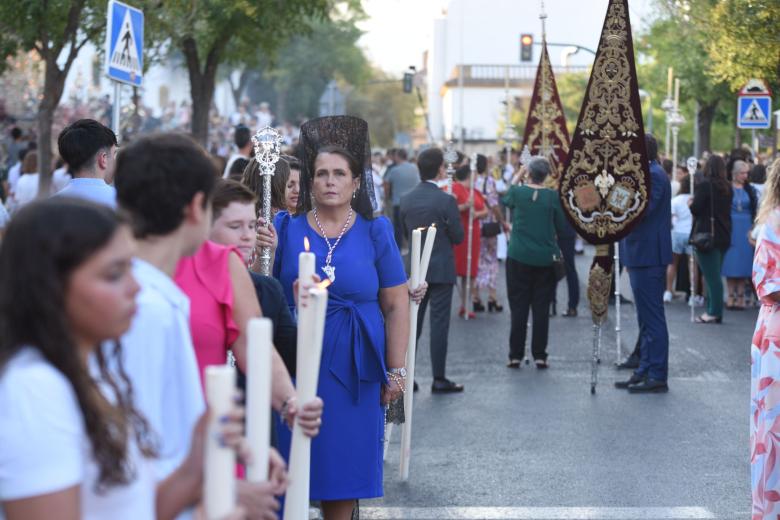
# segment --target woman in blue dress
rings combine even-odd
[[[321,501],[325,520],[350,519],[356,499],[382,497],[383,461],[384,405],[401,397],[405,386],[405,357],[409,331],[409,297],[406,275],[390,222],[384,217],[374,219],[370,195],[372,188],[364,167],[368,145],[367,124],[360,119],[342,116],[314,119],[301,127],[302,165],[298,216],[284,215],[277,220],[278,245],[275,253],[274,275],[281,281],[289,306],[295,306],[293,287],[298,275],[298,256],[303,250],[306,237],[317,259],[315,272],[323,279],[330,278],[328,305],[317,395],[325,402],[320,435],[312,441],[310,499]],[[283,427],[279,430],[281,452],[289,453],[290,431]]]
[[[743,310],[745,306],[745,288],[752,275],[752,271],[754,250],[748,239],[755,217],[758,203],[758,198],[754,189],[747,181],[750,168],[747,162],[736,160],[731,167],[732,190],[731,219],[732,223],[731,238],[731,244],[724,257],[722,273],[727,280],[728,296],[726,308],[730,310]]]

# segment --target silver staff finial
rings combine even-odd
[[[281,150],[282,138],[279,132],[272,127],[266,126],[256,132],[252,138],[255,156],[261,171],[261,175],[273,175],[275,172],[275,167],[281,155]]]
[[[523,165],[527,165],[533,158],[533,157],[529,148],[527,144],[523,147],[523,149],[520,158],[520,163]]]
[[[458,157],[457,153],[455,149],[452,140],[447,143],[443,157],[447,165],[447,174],[451,176],[454,174],[454,170],[453,163],[457,162]]]
[[[687,159],[686,164],[687,169],[691,178],[695,175],[698,165],[698,160],[694,157],[692,156]]]

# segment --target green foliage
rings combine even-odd
[[[378,69],[373,69],[371,80],[351,91],[347,98],[347,113],[365,119],[368,123],[371,134],[371,145],[379,147],[392,147],[395,143],[395,134],[399,132],[410,132],[417,126],[416,109],[418,102],[416,91],[411,94],[405,94],[402,89],[402,81],[400,77],[393,77]]]
[[[707,49],[712,59],[711,71],[714,76],[722,78],[735,90],[741,87],[751,78],[763,79],[770,82],[776,93],[780,83],[780,3],[776,0],[720,0],[710,12],[709,34]]]
[[[362,32],[356,27],[362,12],[347,14],[343,13],[336,17],[308,22],[310,30],[307,34],[296,36],[276,53],[275,59],[266,58],[260,59],[262,76],[272,84],[277,102],[277,115],[288,118],[313,117],[318,115],[319,99],[330,80],[335,79],[340,82],[359,86],[372,74],[367,59],[357,44]]]

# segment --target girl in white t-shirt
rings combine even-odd
[[[30,204],[21,210],[9,225],[0,250],[0,448],[0,520],[85,519],[139,520],[172,517],[197,502],[202,486],[205,413],[194,429],[191,454],[167,480],[157,483],[151,465],[155,444],[146,422],[133,406],[132,388],[121,367],[118,343],[107,359],[97,345],[121,336],[129,327],[135,311],[135,296],[139,288],[131,273],[133,242],[130,230],[112,210],[84,201],[56,198]],[[222,432],[224,442],[234,447],[241,444],[240,410],[230,416]],[[119,367],[117,372],[107,370],[108,365]]]
[[[680,179],[680,186],[679,193],[673,197],[671,202],[672,224],[672,263],[667,267],[666,288],[663,298],[664,302],[671,302],[673,298],[674,286],[677,275],[678,263],[683,254],[691,255],[693,249],[688,243],[691,231],[692,223],[692,216],[689,208],[690,192],[690,176],[685,176]]]

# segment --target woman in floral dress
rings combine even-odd
[[[773,163],[768,175],[765,192],[757,220],[760,230],[754,261],[752,278],[758,296],[762,304],[751,346],[751,397],[750,442],[751,477],[753,505],[752,520],[777,519],[780,515],[780,420],[780,336],[780,158]]]
[[[486,288],[488,292],[487,310],[501,312],[504,308],[499,303],[497,297],[497,278],[499,267],[497,246],[498,242],[498,236],[487,236],[483,234],[481,238],[478,273],[476,280],[476,288],[473,298],[473,307],[475,311],[484,311],[485,307],[482,302],[480,292]],[[478,176],[475,183],[475,189],[482,193],[489,211],[487,215],[481,220],[481,224],[499,222],[502,232],[508,229],[505,224],[495,180],[490,170],[487,158],[482,155],[477,155],[477,168]]]

